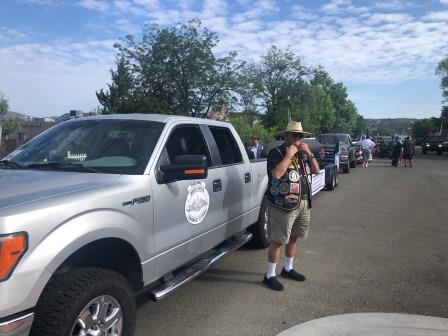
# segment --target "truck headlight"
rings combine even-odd
[[[27,235],[24,233],[17,233],[13,234],[4,236],[0,236],[0,281],[6,280],[9,277],[21,258],[25,253],[27,249],[28,242],[27,241]]]
[[[431,144],[426,144],[426,147],[429,147],[430,145]]]
[[[442,147],[442,144],[439,144],[438,147]]]

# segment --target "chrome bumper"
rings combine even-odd
[[[28,314],[2,322],[0,322],[0,336],[28,336],[30,332],[32,324],[34,317],[34,313],[28,313]]]

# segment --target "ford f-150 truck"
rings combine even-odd
[[[61,124],[43,133],[2,160],[0,174],[0,335],[29,335],[52,335],[57,336],[80,335],[132,335],[135,321],[134,293],[147,288],[155,299],[159,299],[202,272],[225,255],[250,240],[252,235],[245,230],[258,221],[260,206],[267,186],[266,161],[250,162],[236,132],[230,124],[201,119],[156,115],[118,115],[77,119]]]
[[[65,122],[46,131],[0,161],[0,335],[32,336],[57,336],[132,335],[135,323],[135,294],[147,289],[155,300],[160,299],[203,272],[226,255],[252,239],[254,244],[261,247],[267,246],[265,213],[260,210],[267,187],[266,160],[249,160],[241,141],[231,124],[203,119],[150,114],[146,115],[118,115],[82,118]]]

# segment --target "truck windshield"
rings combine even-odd
[[[425,137],[425,141],[433,142],[442,141],[443,141],[443,138],[440,136],[427,136],[429,137]]]
[[[320,140],[321,144],[332,144],[332,145],[336,144],[337,141],[339,141],[339,143],[347,143],[348,141],[347,135],[341,134],[321,134],[320,136]]]
[[[134,120],[93,119],[95,120],[82,120],[70,121],[54,127],[18,149],[6,158],[10,166],[14,165],[19,168],[30,169],[40,169],[103,173],[136,175],[143,173],[164,126],[164,123],[148,121]]]

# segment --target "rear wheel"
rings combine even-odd
[[[129,336],[133,335],[135,324],[135,301],[133,293],[129,284],[124,277],[114,271],[90,267],[72,269],[66,272],[56,273],[48,283],[37,304],[35,318],[31,332],[32,336],[56,335],[61,336]]]
[[[336,186],[336,174],[334,170],[331,170],[330,182],[326,184],[326,190],[330,190],[328,191],[334,190],[334,189]]]
[[[349,164],[345,165],[343,167],[343,173],[348,174],[350,172],[350,168]]]
[[[437,153],[437,155],[442,155],[442,150],[438,150]]]
[[[354,160],[350,162],[350,168],[356,168],[356,159],[354,159]]]
[[[258,248],[260,249],[268,247],[270,245],[270,241],[268,237],[268,229],[267,210],[268,202],[266,196],[263,199],[260,209],[258,222],[250,226],[248,230],[253,234],[253,238],[251,239],[250,243],[254,248]]]
[[[423,149],[422,152],[425,156],[427,151],[426,150],[426,149]]]

